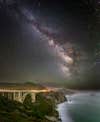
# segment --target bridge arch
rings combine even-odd
[[[33,103],[34,101],[35,103],[35,98],[36,94],[32,92],[24,92],[26,93],[22,93],[21,100],[22,104],[23,103],[27,95],[30,95]]]

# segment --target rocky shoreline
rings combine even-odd
[[[57,107],[60,104],[65,102],[68,102],[68,100],[66,96],[66,93],[67,95],[71,95],[75,93],[75,91],[71,91],[66,89],[61,89],[60,91],[57,91],[57,92],[50,92],[47,97],[53,99]],[[55,117],[53,117],[54,119],[52,119],[50,122],[62,122],[61,118],[60,118],[60,115],[59,115],[58,109],[56,109],[58,114],[58,116]],[[51,118],[52,118],[52,117]]]
[[[50,116],[45,116],[45,118],[51,122],[61,122],[61,118],[59,117],[59,113],[57,109],[57,105],[62,103],[66,101],[67,101],[67,99],[64,93],[60,91],[55,91],[57,92],[52,91],[54,92],[46,93],[42,94],[47,98],[45,99],[49,99],[53,101],[56,107],[55,110],[56,108],[56,115]]]

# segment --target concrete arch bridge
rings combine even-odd
[[[7,97],[8,99],[17,101],[23,103],[24,100],[27,95],[30,94],[32,98],[32,102],[35,102],[36,100],[36,94],[39,93],[46,92],[50,92],[46,89],[39,90],[35,90],[25,89],[27,90],[23,89],[25,90],[21,89],[20,90],[18,89],[9,89],[5,88],[7,89],[3,88],[0,88],[0,95]]]

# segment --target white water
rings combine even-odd
[[[66,110],[67,108],[66,107],[68,103],[67,102],[63,102],[65,103],[62,103],[58,105],[58,109],[57,109],[59,113],[60,119],[61,117],[62,122],[72,122],[72,121],[69,115],[68,116],[68,112]]]

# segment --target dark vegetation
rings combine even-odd
[[[42,95],[43,94],[38,94],[37,97],[37,102],[33,103],[32,102],[31,96],[32,95],[28,94],[25,99],[23,103],[23,104],[19,102],[15,101],[8,100],[8,99],[2,96],[0,96],[0,122],[51,122],[45,118],[46,115],[51,116],[58,116],[58,114],[55,110],[55,105],[54,101],[46,99],[47,98]]]

